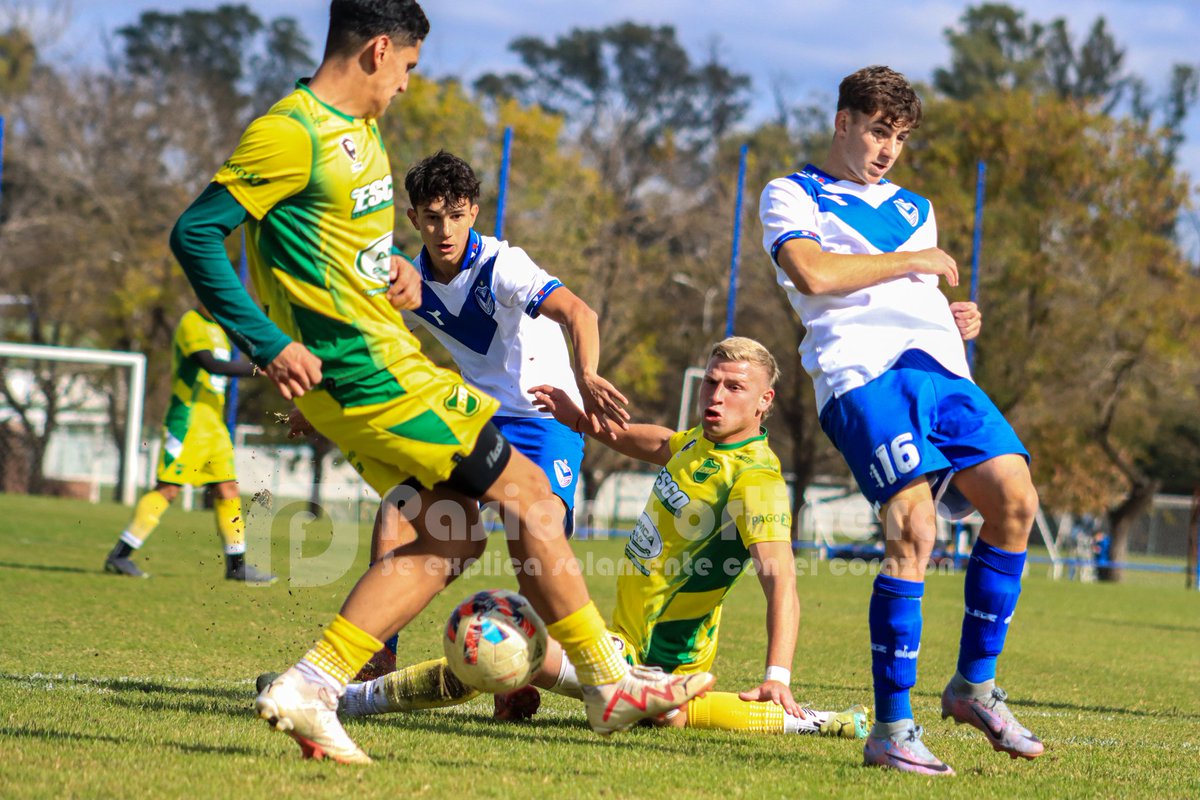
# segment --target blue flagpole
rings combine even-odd
[[[736,309],[736,298],[738,277],[742,215],[743,209],[745,176],[747,168],[748,144],[743,144],[740,150],[740,155],[732,239],[729,287],[727,306],[725,336],[729,337],[733,335]]]
[[[511,157],[511,148],[513,136],[513,130],[511,126],[505,128],[503,137],[502,158],[500,168],[495,229],[495,238],[503,240],[503,225],[505,213],[508,182]]]
[[[239,401],[239,381],[238,377],[233,377],[230,382],[226,422],[232,438],[235,430]],[[245,228],[242,227],[241,252],[239,262],[239,277],[244,287],[248,281],[248,265],[246,251],[246,239]],[[231,360],[236,359],[238,352],[237,347],[231,344],[231,351],[230,356]]]
[[[3,148],[4,140],[5,120],[4,116],[0,116],[0,195],[2,195],[3,169]]]

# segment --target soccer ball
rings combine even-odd
[[[522,596],[513,592],[497,589],[481,591],[465,599],[450,615],[443,640],[445,656],[453,673],[469,687],[488,693],[506,693],[525,686],[541,667],[545,657],[548,637],[545,625],[528,601]]]

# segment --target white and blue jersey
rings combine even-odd
[[[931,202],[888,181],[867,185],[838,180],[809,164],[797,174],[771,181],[762,194],[760,209],[765,247],[775,265],[778,280],[807,330],[800,349],[804,366],[813,379],[822,428],[846,459],[863,493],[877,510],[914,479],[927,476],[942,515],[956,520],[973,509],[950,483],[955,473],[1001,454],[1029,454],[1001,413],[971,379],[961,336],[935,275],[906,274],[852,292],[817,295],[803,295],[777,263],[781,246],[793,239],[813,239],[825,252],[866,255],[917,251],[937,246],[936,226]]]
[[[562,389],[582,408],[583,402],[577,387],[562,326],[538,313],[543,302],[563,284],[541,268],[521,249],[471,230],[460,271],[448,284],[435,281],[427,252],[423,249],[415,262],[423,277],[422,304],[417,310],[403,312],[408,324],[422,324],[448,350],[467,381],[498,400],[501,406],[492,420],[517,449],[536,462],[546,472],[553,490],[572,509],[582,457],[583,438],[535,407],[528,389],[545,383]]]
[[[845,294],[805,295],[799,292],[775,260],[781,245],[797,237],[814,240],[827,252],[846,254],[873,254],[917,251],[937,246],[937,230],[931,202],[888,181],[865,185],[837,180],[810,164],[799,172],[769,182],[759,201],[765,247],[776,267],[777,277],[807,331],[800,347],[803,365],[814,381],[818,410],[832,398],[865,384],[885,371],[908,349],[923,349],[954,374],[970,377],[962,340],[936,275],[907,274]]]

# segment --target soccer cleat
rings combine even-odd
[[[654,719],[707,692],[715,682],[714,676],[706,672],[684,675],[666,674],[661,669],[635,666],[618,682],[597,686],[583,686],[583,697],[589,723],[594,731],[606,737],[616,731],[625,731],[643,719]]]
[[[820,735],[856,739],[864,739],[868,736],[871,722],[869,709],[863,705],[856,705],[842,712],[825,712],[826,718],[820,721],[818,730]]]
[[[505,693],[498,693],[494,695],[494,719],[502,721],[518,721],[532,718],[540,708],[541,696],[537,688],[531,685],[527,685],[513,691]]]
[[[954,770],[942,762],[928,750],[922,741],[923,727],[913,726],[887,737],[868,736],[865,743],[863,761],[864,765],[891,768],[901,771],[933,776],[947,776],[955,774]]]
[[[248,584],[257,585],[271,585],[277,581],[277,577],[272,574],[260,571],[252,566],[243,563],[231,568],[227,568],[225,574],[225,579],[233,581],[240,581]]]
[[[366,683],[377,679],[396,671],[397,665],[395,653],[385,646],[375,653],[367,663],[362,667],[354,678],[354,682]]]
[[[953,718],[956,724],[968,724],[982,731],[996,751],[1008,753],[1012,758],[1034,759],[1044,752],[1044,745],[1036,736],[1018,722],[1006,704],[1007,694],[1003,689],[993,688],[989,694],[982,697],[958,694],[952,690],[952,684],[948,684],[942,694],[942,719]]]
[[[337,718],[338,699],[331,689],[306,679],[296,668],[292,667],[266,686],[257,697],[255,705],[258,716],[266,720],[276,730],[287,733],[299,744],[303,758],[321,759],[330,758],[339,763],[368,764],[372,761],[350,738]]]
[[[147,573],[143,572],[129,557],[116,557],[111,555],[106,558],[104,566],[104,572],[131,577],[144,578],[150,577]]]

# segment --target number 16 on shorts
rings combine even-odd
[[[921,460],[919,450],[913,442],[914,436],[910,431],[897,436],[888,443],[879,444],[874,450],[874,458],[870,467],[870,474],[880,488],[895,484],[900,478],[913,472],[919,465]]]

